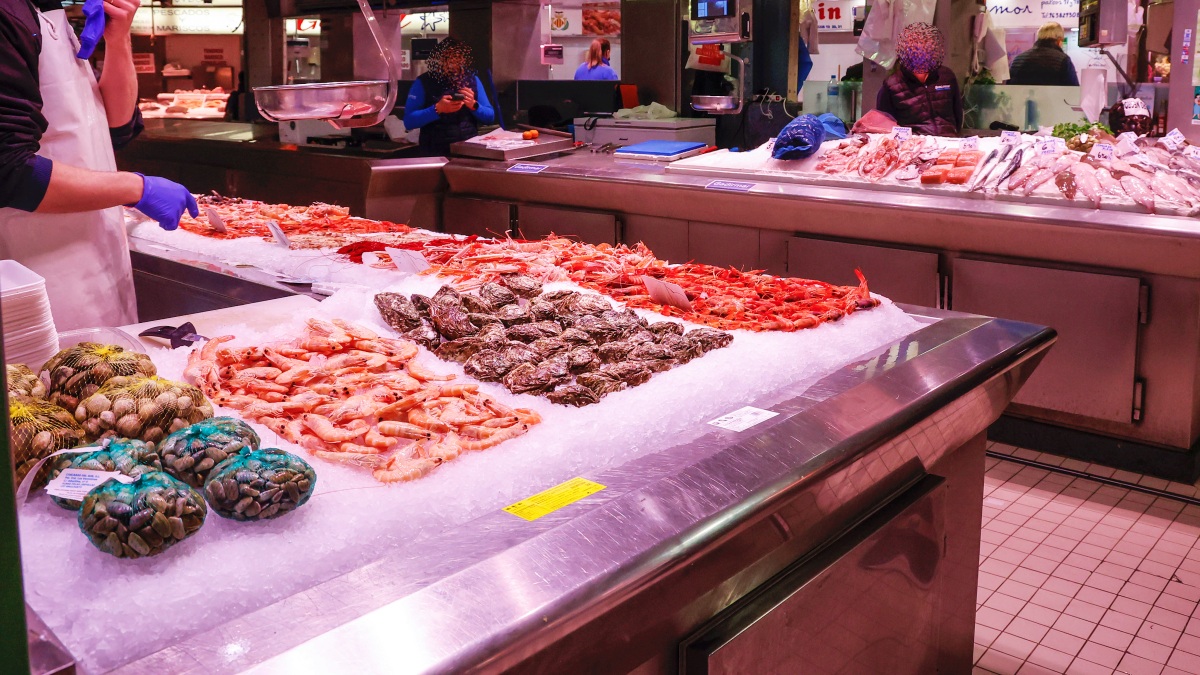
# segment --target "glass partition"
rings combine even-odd
[[[834,84],[827,80],[823,81],[809,80],[804,83],[802,89],[803,113],[818,115],[825,113],[833,113],[850,125],[862,115],[862,81],[844,81],[836,84],[836,95],[829,89]]]

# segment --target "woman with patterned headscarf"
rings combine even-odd
[[[407,129],[420,129],[419,142],[422,153],[427,156],[448,156],[450,144],[477,136],[479,124],[491,124],[494,117],[494,112],[483,90],[482,83],[473,68],[472,53],[469,46],[453,38],[446,38],[434,47],[426,61],[427,71],[415,80],[406,99],[403,121]]]
[[[942,65],[945,53],[944,39],[940,30],[930,24],[918,22],[906,26],[901,32],[896,47],[898,64],[894,72],[886,79],[877,96],[876,109],[894,116],[898,125],[909,127],[917,134],[955,136],[961,131],[963,118],[962,101],[956,76],[952,70]]]

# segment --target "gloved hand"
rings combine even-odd
[[[132,206],[148,217],[156,220],[164,230],[175,230],[178,226],[185,210],[194,218],[198,217],[199,212],[197,203],[191,193],[182,185],[159,177],[140,175],[144,182],[142,198]]]
[[[106,22],[104,7],[104,0],[84,0],[83,11],[85,18],[85,25],[79,36],[80,48],[77,54],[77,58],[84,59],[90,58],[104,33]]]

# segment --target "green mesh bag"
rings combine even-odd
[[[223,517],[242,521],[272,519],[288,513],[302,505],[309,499],[316,485],[316,474],[310,465],[301,458],[279,449],[268,448],[257,451],[233,456],[218,465],[211,473],[205,485],[204,494],[214,512]]]
[[[143,474],[136,482],[126,484],[111,480],[92,489],[84,498],[78,518],[80,528],[97,549],[121,558],[136,558],[156,555],[195,533],[203,524],[208,508],[199,492],[167,474],[155,471]]]
[[[152,471],[161,471],[162,467],[157,450],[153,444],[135,440],[121,440],[113,439],[107,441],[88,452],[71,453],[55,456],[48,464],[50,481],[58,476],[65,469],[79,469],[92,471],[117,472],[135,479]],[[81,506],[81,502],[51,495],[52,501],[61,507],[74,510]]]
[[[203,487],[210,472],[215,466],[233,455],[256,450],[260,447],[260,438],[250,426],[240,420],[230,417],[219,417],[202,421],[174,432],[162,440],[159,449],[164,469],[173,476],[198,489]]]

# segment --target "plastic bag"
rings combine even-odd
[[[845,123],[835,115],[831,113],[823,113],[817,117],[824,127],[826,140],[837,140],[847,138],[847,133]]]
[[[310,465],[299,457],[279,449],[269,448],[230,457],[213,470],[205,485],[204,494],[213,511],[223,517],[242,521],[272,519],[288,513],[302,505],[309,499],[316,485],[316,474]]]
[[[155,376],[157,371],[154,365],[146,354],[126,350],[120,346],[83,342],[61,351],[43,365],[42,374],[48,383],[48,401],[73,411],[82,400],[92,395],[111,379],[120,376]]]
[[[47,390],[44,382],[27,366],[20,364],[10,364],[6,366],[7,388],[9,395],[22,395],[37,398],[45,398]]]
[[[174,477],[196,488],[202,488],[213,468],[231,456],[257,450],[260,446],[260,438],[250,426],[240,420],[230,417],[219,417],[203,421],[171,433],[159,445],[164,469]]]
[[[190,536],[200,529],[207,514],[207,505],[196,490],[164,473],[153,471],[144,474],[135,482],[127,484],[116,481],[109,481],[92,489],[83,500],[78,518],[79,528],[97,548],[116,557],[133,558],[157,555]]]
[[[59,450],[77,447],[84,439],[84,431],[68,411],[44,400],[20,395],[11,395],[9,399],[9,437],[16,481],[18,485],[34,465],[40,460]],[[43,482],[39,477],[37,484]]]
[[[872,0],[863,29],[855,50],[859,54],[875,62],[885,69],[891,68],[896,58],[896,45],[898,36],[905,26],[916,22],[932,23],[937,0]]]
[[[685,68],[704,71],[717,72],[729,74],[731,69],[731,60],[725,51],[723,45],[718,44],[698,45],[689,45],[689,54]]]
[[[156,377],[134,378],[117,377],[112,379],[91,396],[82,401],[75,410],[75,419],[81,423],[88,438],[92,440],[113,436],[138,439],[157,444],[168,434],[192,424],[212,417],[213,411],[211,404],[195,386]]]
[[[158,452],[154,445],[143,441],[113,439],[89,452],[60,455],[48,462],[50,481],[65,469],[78,469],[94,471],[117,472],[135,479],[152,471],[161,471],[162,467]],[[51,495],[52,501],[63,508],[79,509],[81,502]]]
[[[819,149],[825,138],[825,129],[821,120],[814,115],[807,114],[798,116],[787,124],[779,133],[772,148],[772,158],[779,160],[790,160],[801,159],[811,156]]]

